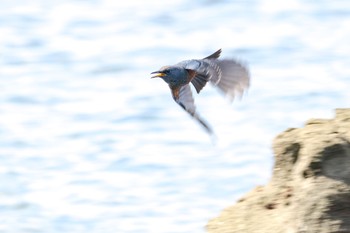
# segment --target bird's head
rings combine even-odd
[[[151,73],[151,74],[155,74],[150,78],[161,78],[167,83],[171,85],[175,85],[178,83],[176,82],[181,82],[182,78],[183,78],[187,77],[186,70],[180,67],[174,66],[164,66],[159,70]]]
[[[169,80],[169,76],[171,76],[172,70],[170,66],[165,66],[161,68],[157,71],[152,72],[153,76],[150,78],[161,78],[165,81],[167,82]]]

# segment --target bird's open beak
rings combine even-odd
[[[156,74],[150,78],[155,78],[162,77],[166,76],[166,74],[160,71],[156,71],[154,72],[150,73],[152,74]]]

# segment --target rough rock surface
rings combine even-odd
[[[350,109],[336,109],[336,118],[331,120],[319,119],[312,119],[307,122],[304,128],[296,129],[289,129],[277,136],[274,140],[273,147],[275,155],[275,162],[273,174],[270,182],[265,186],[257,187],[238,201],[235,205],[224,210],[219,216],[209,221],[207,231],[211,233],[312,233],[331,233],[350,232]]]

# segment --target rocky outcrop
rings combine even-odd
[[[276,137],[273,144],[275,156],[275,163],[272,178],[266,186],[257,187],[238,201],[235,205],[226,209],[216,218],[209,221],[207,228],[208,233],[311,233],[331,233],[350,232],[350,109],[336,109],[336,118],[331,120],[319,119],[312,119],[307,122],[304,127],[299,129],[293,128],[287,130]]]

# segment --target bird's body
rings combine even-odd
[[[195,88],[197,93],[199,93],[208,81],[209,82],[216,86],[232,101],[235,96],[237,95],[241,96],[245,89],[249,88],[250,79],[249,72],[247,68],[236,60],[230,59],[218,59],[221,53],[221,49],[211,55],[202,59],[198,59],[186,60],[172,66],[165,66],[151,74],[157,74],[151,78],[160,77],[169,85],[174,100],[193,117],[212,135],[213,131],[205,121],[200,118],[196,111],[196,107],[195,107],[191,89],[189,84],[191,83]]]

